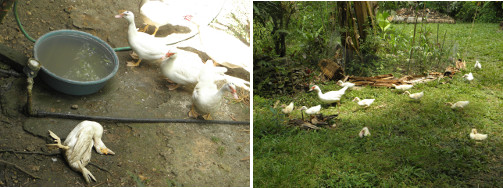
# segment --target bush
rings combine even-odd
[[[477,17],[475,18],[476,22],[489,23],[495,23],[503,20],[503,15],[502,2],[494,2],[490,1],[486,2],[478,7],[477,6],[477,2],[473,2],[469,1],[463,3],[462,7],[456,14],[454,19],[466,22],[472,22],[475,15],[475,13],[478,9]]]

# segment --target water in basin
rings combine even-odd
[[[110,59],[105,55],[106,53],[100,48],[96,46],[92,46],[89,42],[70,37],[58,37],[44,43],[44,45],[40,47],[39,60],[43,66],[45,68],[56,75],[70,80],[79,81],[94,81],[106,77],[113,70],[114,66]]]

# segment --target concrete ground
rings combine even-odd
[[[93,151],[91,162],[87,167],[96,178],[98,182],[91,182],[91,186],[250,186],[250,125],[240,125],[165,123],[156,123],[152,124],[100,122],[104,128],[103,142],[117,154],[113,156],[102,156]],[[51,142],[46,131],[51,130],[63,139],[81,121],[50,118],[40,118],[28,117],[22,111],[26,101],[26,78],[0,75],[0,186],[86,186],[85,182],[80,174],[70,169],[62,155],[46,155],[58,152],[46,150],[45,144]],[[102,89],[97,93],[85,96],[70,96],[57,92],[37,78],[33,89],[35,109],[43,111],[87,115],[138,118],[161,118],[186,119],[191,103],[192,88],[184,87],[170,92],[156,62],[145,63],[133,68],[125,66],[127,61],[131,61],[130,52],[118,52],[120,67],[115,77]],[[103,1],[65,0],[32,1],[28,0],[19,2],[18,9],[19,15],[26,30],[34,39],[52,30],[73,29],[88,32],[101,38],[114,47],[128,46],[127,39],[127,21],[112,17],[122,9],[130,10],[136,13],[136,23],[142,23],[139,14],[140,0]],[[0,43],[31,57],[33,44],[25,38],[19,30],[14,20],[13,13],[9,14],[0,26]],[[235,101],[228,95],[224,98],[221,111],[212,115],[216,120],[243,121],[250,121],[249,92],[239,90],[241,101]],[[243,0],[227,0],[217,20],[218,22],[235,27],[247,38],[245,27],[238,27],[243,24],[251,13],[250,2]],[[162,26],[157,35],[161,37],[174,33],[188,32],[189,28],[169,26]],[[229,70],[229,74],[248,80],[250,75],[241,69]],[[0,61],[0,68],[6,70],[11,68]],[[34,179],[20,169],[38,177]],[[238,18],[239,22],[233,19],[232,14]],[[154,31],[152,26],[148,32]]]

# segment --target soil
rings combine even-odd
[[[63,156],[56,151],[48,151],[45,144],[53,142],[48,137],[47,130],[51,130],[64,140],[65,136],[81,121],[61,119],[28,117],[23,111],[26,100],[26,79],[22,77],[0,75],[0,186],[195,186],[250,186],[250,125],[159,123],[152,124],[100,122],[104,128],[103,142],[117,154],[110,156],[100,155],[93,151],[91,164],[86,167],[98,180],[87,185],[81,174],[70,169]],[[112,117],[186,119],[191,105],[192,87],[182,87],[170,92],[159,70],[159,64],[155,62],[142,62],[139,67],[126,67],[126,61],[133,61],[129,52],[117,52],[120,62],[120,66],[116,76],[109,81],[106,86],[97,93],[85,96],[70,96],[55,91],[37,77],[33,90],[33,100],[34,108],[41,111]],[[50,0],[40,1],[19,1],[18,13],[26,31],[35,39],[50,31],[62,29],[72,29],[88,32],[104,40],[114,48],[128,46],[127,37],[127,22],[123,19],[114,19],[119,10],[134,11],[138,28],[142,22],[139,13],[141,0],[101,1],[77,0]],[[217,18],[217,22],[230,27],[242,34],[241,38],[249,39],[249,27],[244,27],[251,13],[250,2],[245,0],[227,0]],[[0,26],[0,43],[31,57],[34,44],[26,39],[20,31],[14,19],[14,15],[11,11]],[[232,101],[230,94],[224,97],[220,111],[211,116],[216,120],[239,121],[250,121],[249,91],[238,90],[242,101]],[[156,36],[163,37],[175,33],[184,34],[191,30],[185,27],[168,25],[160,28]],[[240,69],[230,69],[228,74],[248,80],[251,75]],[[10,68],[0,61],[0,69]],[[18,168],[38,177],[33,178]],[[147,31],[153,33],[153,26]]]

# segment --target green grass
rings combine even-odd
[[[286,125],[286,118],[279,109],[271,109],[277,99],[284,105],[293,100],[297,108],[303,105],[314,106],[320,102],[315,93],[300,92],[294,96],[284,96],[268,99],[254,95],[254,179],[254,187],[327,187],[422,186],[435,187],[452,186],[459,187],[472,186],[495,187],[503,185],[503,157],[502,124],[503,96],[501,84],[503,80],[502,72],[503,60],[503,32],[497,32],[498,24],[475,24],[472,35],[468,35],[471,24],[458,24],[452,25],[442,24],[441,29],[448,29],[448,36],[459,43],[459,52],[466,52],[467,70],[455,75],[453,79],[448,78],[414,86],[412,93],[424,91],[425,95],[419,103],[411,101],[407,96],[387,88],[364,87],[360,90],[349,90],[342,99],[341,106],[327,108],[323,106],[322,113],[326,115],[339,113],[335,128],[325,128],[318,131],[308,131]],[[350,101],[356,96],[362,98],[376,98],[374,103],[369,109],[361,109],[356,103]],[[477,128],[479,132],[489,134],[488,140],[477,142],[469,139],[468,134],[472,128]],[[469,99],[470,103],[464,110],[453,110],[444,103]],[[318,84],[323,91],[336,90],[341,88],[332,82]],[[362,139],[357,136],[363,126],[368,126],[372,135],[368,138]],[[476,80],[470,83],[464,81],[461,76],[471,70]],[[482,64],[482,70],[472,70],[473,63],[477,58]],[[412,30],[414,25],[396,25],[402,29]],[[297,109],[291,118],[300,118],[300,113]],[[427,26],[436,29],[436,24]],[[385,105],[379,109],[375,107]]]

